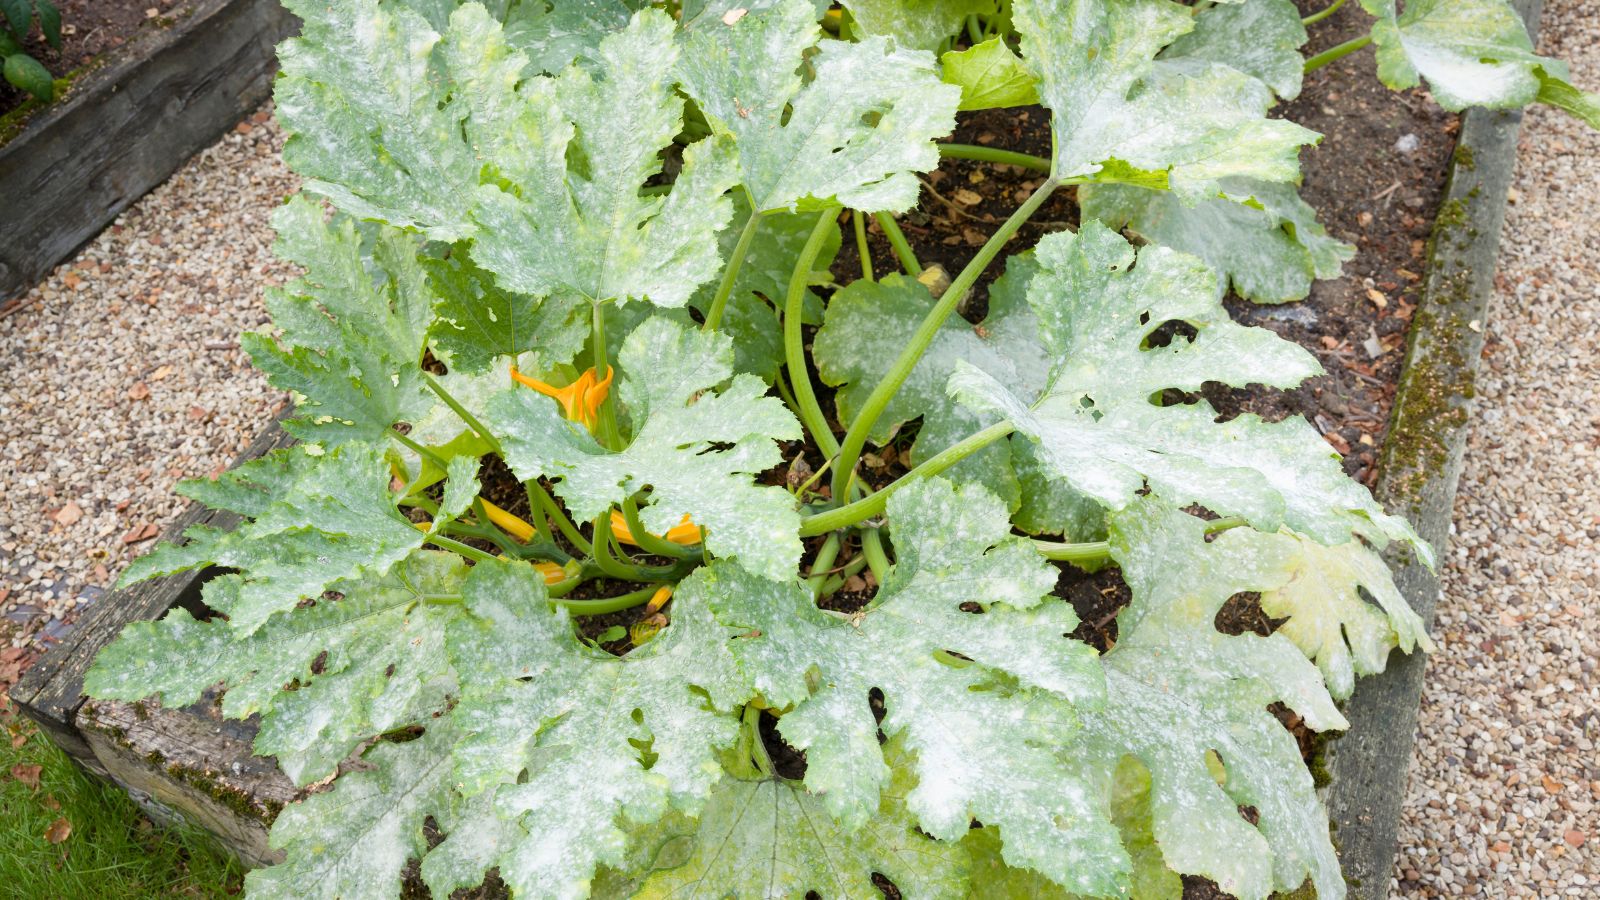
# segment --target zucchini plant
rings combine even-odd
[[[291,0],[305,27],[282,47],[276,106],[306,192],[277,211],[278,251],[305,274],[267,294],[275,328],[243,338],[254,362],[298,403],[286,426],[302,443],[181,490],[243,519],[231,532],[201,526],[131,564],[123,582],[212,565],[203,620],[182,609],[126,629],[88,673],[90,695],[187,705],[221,682],[223,715],[260,717],[255,746],[307,792],[272,824],[283,862],[249,874],[252,897],[395,896],[409,861],[436,898],[498,878],[516,896],[948,897],[1177,895],[1187,874],[1249,899],[1311,883],[1322,898],[1346,890],[1310,772],[1276,708],[1318,732],[1346,727],[1337,703],[1391,654],[1431,646],[1378,553],[1395,542],[1431,566],[1434,552],[1402,519],[1385,513],[1304,419],[1222,418],[1197,392],[1207,383],[1289,389],[1320,371],[1311,354],[1266,330],[1236,325],[1220,303],[1227,285],[1261,303],[1295,299],[1349,255],[1297,196],[1298,154],[1319,136],[1267,111],[1299,88],[1306,26],[1287,0],[1179,4],[1157,0],[853,0],[834,10],[806,0],[532,1],[495,7],[403,0]],[[1385,81],[1402,88],[1424,77],[1444,104],[1552,102],[1595,119],[1595,103],[1540,56],[1503,0],[1365,2]],[[931,289],[894,227],[943,153],[1040,167],[1038,184],[941,293]],[[947,144],[958,110],[1027,102],[1051,110],[1049,159]],[[1056,585],[1070,567],[1114,567],[1127,594],[1111,644],[1090,644]],[[843,219],[861,242],[871,215],[901,244],[908,273],[834,281]],[[1083,221],[1001,261],[1018,229],[1053,196],[1075,190]],[[1269,636],[1220,632],[1218,610],[1243,594],[1279,625]],[[993,267],[981,324],[955,313]]]

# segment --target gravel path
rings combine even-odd
[[[1406,896],[1600,897],[1600,617],[1600,417],[1593,399],[1600,367],[1600,135],[1556,111],[1536,107],[1526,117],[1479,386],[1480,392],[1455,511],[1455,538],[1448,558],[1436,635],[1441,649],[1430,663],[1397,865],[1395,890]],[[1600,90],[1600,23],[1592,0],[1552,0],[1546,5],[1541,51],[1570,61],[1579,85]]]
[[[130,209],[0,319],[0,419],[7,424],[0,455],[0,649],[33,645],[58,635],[83,605],[99,598],[128,559],[147,548],[158,531],[188,505],[171,491],[176,480],[217,472],[245,447],[280,399],[237,347],[237,333],[266,321],[261,286],[285,280],[285,266],[273,259],[267,216],[297,184],[278,159],[283,137],[263,110],[193,160]]]

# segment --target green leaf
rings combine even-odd
[[[882,446],[908,421],[921,416],[922,424],[909,459],[915,465],[998,419],[952,403],[944,389],[959,360],[968,362],[1012,388],[1020,397],[1035,398],[1046,382],[1052,358],[1038,339],[1038,323],[1026,301],[1026,287],[1037,268],[1031,256],[1016,256],[990,291],[987,318],[977,326],[956,315],[944,321],[935,339],[878,420],[870,439]],[[841,421],[851,421],[936,302],[924,284],[895,273],[878,281],[856,280],[830,298],[823,327],[816,334],[812,351],[823,383],[840,388],[835,395]],[[1003,443],[985,449],[962,461],[947,477],[981,482],[1013,508],[1021,501],[1008,445]]]
[[[864,211],[904,211],[915,205],[921,188],[912,172],[935,169],[940,159],[932,139],[952,132],[960,91],[939,81],[931,54],[900,48],[881,36],[859,42],[822,41],[813,8],[807,0],[788,0],[770,10],[750,12],[731,25],[715,25],[687,33],[677,71],[685,89],[718,133],[731,135],[736,144],[741,180],[755,210],[816,209],[839,203]],[[802,61],[810,79],[801,78]]]
[[[1576,88],[1562,78],[1550,74],[1542,66],[1534,70],[1540,80],[1539,101],[1561,109],[1578,118],[1593,128],[1600,129],[1600,94],[1582,91]]]
[[[1542,84],[1540,69],[1559,80],[1568,74],[1565,64],[1537,55],[1520,15],[1507,0],[1408,0],[1403,13],[1396,14],[1396,0],[1362,0],[1362,6],[1378,19],[1371,32],[1377,49],[1379,79],[1396,90],[1416,87],[1424,76],[1435,99],[1445,108],[1456,112],[1473,105],[1494,108],[1520,107],[1538,100]]]
[[[61,50],[61,21],[59,9],[49,0],[34,0],[34,7],[36,11],[42,33],[51,47],[57,50]]]
[[[432,528],[434,532],[446,522],[457,519],[472,507],[473,502],[479,495],[482,485],[478,478],[481,461],[469,455],[459,455],[448,460],[447,479],[437,514],[434,519]]]
[[[938,478],[915,482],[888,500],[897,560],[871,606],[852,617],[819,610],[802,582],[766,583],[732,567],[716,563],[701,579],[719,620],[735,630],[734,653],[754,685],[771,707],[793,707],[779,718],[778,730],[789,743],[807,754],[806,785],[848,832],[869,822],[892,778],[876,735],[904,739],[918,783],[905,801],[922,830],[938,839],[955,841],[965,834],[973,817],[1002,828],[1013,857],[1063,880],[1075,866],[1060,820],[1078,821],[1077,802],[1050,789],[1059,772],[1054,749],[1072,734],[1081,711],[1098,707],[1102,689],[1096,653],[1067,635],[1078,625],[1070,605],[1045,599],[1058,575],[1022,538],[1012,537],[1004,505],[978,485],[959,490]],[[881,690],[886,713],[880,725],[874,716],[868,692]],[[1098,833],[1101,849],[1116,846],[1109,826]],[[982,613],[964,612],[963,604],[981,604]]]
[[[1085,185],[1078,190],[1084,216],[1095,218],[1118,230],[1127,229],[1149,241],[1201,257],[1217,274],[1217,290],[1224,293],[1230,284],[1240,296],[1258,303],[1279,303],[1302,299],[1309,294],[1313,280],[1338,277],[1344,263],[1355,256],[1355,248],[1329,236],[1311,207],[1300,199],[1293,186],[1228,178],[1219,183],[1224,195],[1188,206],[1169,193],[1124,185]]]
[[[448,84],[429,72],[431,52],[440,37],[417,11],[372,0],[291,0],[285,5],[303,20],[300,36],[286,41],[278,48],[282,72],[275,85],[275,113],[289,134],[284,151],[285,162],[307,179],[305,189],[328,197],[350,215],[418,229],[437,240],[452,241],[469,236],[474,229],[468,215],[481,164],[462,135],[463,107],[448,100]]]
[[[1216,4],[1195,17],[1194,30],[1178,38],[1161,54],[1164,59],[1199,59],[1228,65],[1263,82],[1278,97],[1288,100],[1299,96],[1305,63],[1299,49],[1309,40],[1297,6],[1290,0],[1244,0],[1240,2]]]
[[[784,354],[778,309],[784,304],[790,280],[800,254],[815,223],[815,215],[778,212],[765,214],[737,275],[720,328],[734,338],[734,371],[758,375],[770,383],[783,365]],[[730,259],[749,214],[748,199],[741,193],[736,193],[734,222],[721,236],[721,254]],[[842,242],[837,227],[829,229],[815,264],[817,276],[825,279]],[[809,288],[803,300],[803,314],[809,324],[821,323],[822,301]],[[708,309],[719,285],[714,281],[703,285],[689,302],[703,313]]]
[[[630,445],[617,453],[604,450],[581,425],[566,420],[554,400],[524,388],[514,388],[490,399],[486,424],[502,437],[508,464],[522,481],[542,476],[557,481],[555,489],[575,517],[590,520],[649,486],[652,503],[640,513],[645,527],[662,534],[687,514],[707,530],[707,548],[718,557],[736,557],[742,566],[771,579],[793,579],[801,550],[795,501],[782,487],[753,485],[751,476],[783,461],[775,441],[800,438],[799,423],[758,377],[738,374],[719,394],[708,391],[731,376],[733,355],[730,337],[691,328],[658,317],[645,321],[625,341],[618,363],[624,374],[619,394],[637,431]]]
[[[843,5],[850,13],[853,20],[852,36],[858,38],[881,36],[893,38],[898,46],[935,53],[946,39],[958,33],[969,15],[993,16],[998,12],[995,0],[844,0]]]
[[[11,32],[19,40],[25,38],[31,30],[32,11],[29,0],[0,0],[0,14],[3,14]]]
[[[1285,636],[1223,635],[1212,626],[1219,609],[1237,592],[1270,590],[1282,585],[1283,573],[1266,564],[1276,537],[1238,528],[1207,541],[1204,521],[1167,507],[1153,497],[1140,499],[1112,517],[1112,552],[1134,597],[1119,617],[1118,644],[1103,657],[1109,697],[1102,713],[1087,714],[1081,734],[1061,752],[1088,781],[1108,785],[1125,755],[1136,756],[1152,774],[1151,827],[1167,864],[1177,871],[1212,878],[1225,893],[1249,899],[1298,888],[1309,874],[1320,897],[1343,897],[1344,883],[1328,834],[1326,817],[1295,740],[1267,708],[1276,701],[1288,705],[1315,730],[1347,727],[1314,668]],[[1240,805],[1254,807],[1259,817],[1253,826],[1238,814]],[[1218,779],[1207,764],[1208,756],[1219,760],[1225,775]]]
[[[199,525],[185,531],[186,544],[165,544],[130,564],[120,581],[124,585],[209,564],[240,570],[208,581],[204,594],[205,604],[227,616],[232,629],[241,637],[254,633],[273,613],[292,608],[301,600],[318,596],[336,581],[382,575],[421,544],[423,536],[399,512],[389,491],[390,470],[380,449],[366,444],[348,444],[327,451],[315,444],[284,449],[229,471],[214,481],[188,481],[179,485],[180,492],[212,507],[235,512],[248,519],[230,533]]]
[[[996,37],[962,50],[945,52],[941,58],[941,76],[944,81],[962,87],[962,97],[959,108],[964,111],[1035,104],[1039,102],[1036,78],[1010,48],[1002,38]]]
[[[573,63],[591,67],[597,62],[599,44],[604,37],[627,27],[633,14],[649,4],[643,0],[526,0],[515,6],[505,21],[506,39],[511,46],[524,53],[534,71],[557,74]]]
[[[287,853],[283,863],[250,871],[245,880],[249,897],[291,900],[347,900],[354,897],[399,896],[402,872],[409,858],[430,855],[424,829],[428,816],[442,816],[452,808],[450,747],[456,736],[444,719],[431,723],[422,737],[402,743],[380,743],[362,758],[367,767],[340,776],[331,791],[313,794],[284,808],[273,823],[268,845]]]
[[[378,228],[370,257],[364,252],[362,238],[348,217],[324,224],[321,205],[300,195],[274,213],[278,254],[306,269],[306,274],[279,288],[267,289],[267,305],[280,334],[277,342],[262,333],[245,333],[240,342],[275,387],[297,393],[297,417],[286,422],[284,428],[305,441],[378,441],[389,426],[424,414],[434,402],[423,386],[420,362],[434,298],[418,260],[415,240],[394,228]]]
[[[42,101],[50,102],[54,95],[54,82],[48,70],[34,58],[22,52],[5,57],[3,65],[3,74],[6,81]]]
[[[220,712],[230,719],[262,714],[254,752],[277,758],[279,766],[299,786],[326,777],[365,738],[407,725],[425,724],[457,689],[445,657],[445,626],[456,608],[428,605],[428,597],[459,595],[467,569],[459,556],[419,550],[384,575],[333,584],[339,598],[326,597],[274,615],[259,629],[243,638],[223,620],[198,622],[180,607],[158,622],[133,622],[97,659],[84,688],[95,696],[133,701],[158,693],[167,707],[194,704],[206,689],[220,681],[226,684]]]
[[[1286,572],[1283,586],[1261,594],[1261,607],[1270,618],[1287,620],[1277,629],[1318,664],[1333,696],[1343,701],[1353,692],[1356,677],[1383,672],[1391,651],[1397,647],[1410,654],[1416,646],[1430,652],[1435,648],[1421,620],[1397,588],[1384,560],[1357,540],[1328,548],[1287,531],[1270,544],[1278,551],[1273,561]],[[1375,603],[1363,598],[1363,590]]]
[[[453,715],[465,735],[456,748],[453,782],[468,797],[492,791],[496,814],[510,821],[516,833],[495,863],[515,894],[534,897],[581,896],[597,865],[621,863],[627,840],[621,817],[643,825],[673,810],[696,814],[722,771],[716,753],[736,740],[739,723],[728,713],[750,695],[692,577],[680,585],[671,608],[672,624],[651,642],[622,660],[585,646],[573,636],[566,612],[548,607],[542,578],[526,563],[475,564],[466,584],[465,599],[473,618],[454,623],[448,645],[464,689]]]
[[[967,853],[953,845],[937,842],[919,833],[906,807],[906,794],[914,788],[900,740],[885,745],[884,756],[891,761],[892,780],[884,792],[878,813],[856,832],[847,832],[831,820],[821,801],[797,783],[779,778],[747,782],[726,775],[713,790],[698,823],[675,821],[676,828],[650,834],[656,857],[645,864],[650,875],[636,895],[638,899],[703,897],[801,900],[811,894],[831,898],[878,896],[873,873],[884,875],[907,897],[958,896],[967,881]]]
[[[1094,178],[1165,185],[1189,201],[1213,193],[1216,180],[1231,175],[1274,181],[1297,180],[1299,146],[1316,141],[1315,133],[1283,120],[1265,118],[1272,94],[1260,81],[1228,66],[1199,59],[1155,60],[1157,52],[1194,26],[1189,9],[1165,0],[1016,0],[1012,9],[1026,59],[1040,79],[1039,96],[1052,111],[1055,140],[1054,173],[1057,178]]]
[[[573,361],[589,337],[591,308],[569,296],[538,297],[501,290],[490,274],[476,265],[464,250],[457,249],[448,259],[424,261],[431,287],[438,298],[434,306],[435,319],[430,335],[437,350],[446,358],[450,371],[476,374],[491,370],[501,357],[514,357],[536,350],[540,358],[532,372]]]
[[[1275,531],[1282,523],[1321,542],[1343,543],[1355,532],[1381,544],[1392,538],[1409,541],[1423,558],[1431,560],[1431,552],[1402,519],[1386,515],[1364,488],[1346,478],[1329,447],[1302,418],[1270,424],[1249,413],[1219,424],[1216,411],[1205,400],[1172,406],[1157,405],[1164,390],[1198,391],[1206,382],[1290,388],[1321,369],[1308,352],[1266,330],[1235,325],[1216,298],[1213,273],[1197,259],[1156,245],[1138,252],[1114,232],[1091,220],[1076,234],[1054,234],[1041,241],[1036,252],[1042,268],[1028,290],[1045,342],[1056,361],[1043,396],[1035,402],[971,365],[960,362],[948,388],[961,402],[978,411],[1001,414],[1038,443],[1038,459],[1051,474],[1113,509],[1125,507],[1147,486],[1180,505],[1199,503],[1220,514],[1242,516],[1260,528]],[[1174,336],[1166,347],[1146,346],[1150,336],[1168,322],[1185,322],[1195,337]]]
[[[475,217],[482,226],[473,255],[504,289],[539,295],[573,295],[595,303],[641,297],[660,307],[681,307],[699,285],[713,279],[722,268],[716,241],[732,210],[724,194],[738,178],[728,141],[710,138],[684,148],[682,168],[666,196],[644,196],[639,188],[662,171],[661,151],[681,128],[683,102],[675,93],[671,73],[678,54],[673,21],[658,9],[636,13],[627,29],[607,36],[598,46],[598,78],[582,68],[568,68],[558,79],[533,79],[510,92],[511,75],[462,78],[464,98],[474,107],[468,131],[487,164],[497,169],[503,181],[477,189]],[[462,69],[503,52],[503,38],[481,10],[468,5],[452,16],[452,31],[463,34],[461,45],[450,52],[451,69]]]

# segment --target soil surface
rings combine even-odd
[[[186,0],[56,0],[62,23],[61,50],[49,47],[36,26],[23,43],[25,52],[43,64],[56,79],[71,78],[73,74],[100,61],[103,54],[121,47],[149,30],[169,27],[193,5]],[[29,95],[0,79],[0,115],[8,113],[30,99]]]

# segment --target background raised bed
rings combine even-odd
[[[152,30],[108,54],[73,84],[65,99],[33,116],[17,134],[0,144],[0,197],[6,197],[5,228],[0,230],[0,300],[26,289],[114,219],[120,212],[267,99],[276,65],[274,46],[298,26],[277,0],[200,0],[168,28]]]

